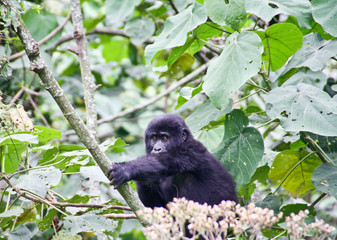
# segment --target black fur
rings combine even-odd
[[[165,207],[168,202],[172,201],[174,197],[181,197],[201,203],[207,203],[211,205],[219,204],[223,200],[232,200],[237,202],[237,197],[234,182],[231,176],[225,167],[198,141],[194,139],[190,131],[184,121],[180,116],[173,114],[164,114],[153,119],[148,126],[145,135],[146,151],[147,155],[126,163],[113,164],[108,173],[111,184],[117,187],[130,180],[136,180],[138,193],[141,200],[146,207]]]

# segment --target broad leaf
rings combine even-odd
[[[337,9],[337,5],[335,0],[313,0],[312,3],[313,7],[312,12],[313,10],[313,16],[316,22],[320,24],[323,28],[325,31],[334,36],[337,37],[337,24],[336,26],[337,18],[337,13],[336,15]]]
[[[227,106],[229,99],[231,93],[237,90],[251,77],[259,72],[261,65],[261,57],[263,50],[261,39],[254,32],[246,32],[238,33],[236,32],[230,35],[226,41],[225,46],[221,54],[210,66],[204,79],[203,88],[215,106],[219,108],[223,108]]]
[[[337,198],[337,187],[336,183],[337,175],[337,169],[336,165],[333,165],[329,163],[322,163],[321,165],[316,168],[311,178],[314,185],[317,191],[320,191],[329,194],[335,198],[336,200]]]
[[[257,207],[266,208],[273,210],[276,215],[279,211],[281,205],[281,201],[280,198],[274,195],[267,195],[263,200],[257,203],[256,204]]]
[[[243,111],[237,109],[226,115],[225,124],[224,123],[225,129],[223,141],[217,149],[215,155],[227,168],[235,179],[238,187],[242,185],[250,182],[250,179],[255,172],[259,162],[262,158],[264,151],[264,145],[262,137],[258,130],[252,127],[247,127],[249,122]]]
[[[187,33],[194,29],[199,25],[203,23],[207,20],[207,16],[206,11],[203,5],[196,3],[190,6],[178,14],[170,17],[166,19],[162,33],[159,35],[153,44],[147,46],[145,50],[145,59],[147,64],[151,63],[153,58],[157,52],[166,49],[178,46],[182,46],[186,41],[187,37]]]
[[[299,163],[302,159],[308,155],[308,152],[299,152],[291,150],[285,150],[278,154],[275,159],[272,165],[271,169],[269,173],[269,179],[276,184],[280,184],[285,178],[285,180],[282,185],[283,188],[291,192],[292,194],[297,195],[303,194],[310,190],[314,189],[311,179],[312,174],[315,168],[321,164],[321,160],[315,155],[311,155],[304,160],[300,163]]]
[[[28,174],[20,176],[17,182],[16,183],[16,187],[21,188],[23,188],[35,193],[43,197],[45,196],[47,191],[51,186],[55,186],[60,182],[61,178],[61,171],[53,167],[48,167],[46,168],[31,170],[28,173]]]
[[[130,38],[132,43],[136,45],[139,45],[145,41],[150,37],[151,37],[155,30],[155,25],[152,19],[148,18],[136,18],[127,22],[125,26],[125,32]]]
[[[115,0],[113,1],[105,1],[106,15],[106,22],[108,26],[114,26],[118,27],[121,26],[124,20],[133,13],[134,9],[135,6],[139,5],[141,1],[139,0]]]
[[[52,128],[48,128],[43,126],[37,126],[35,127],[34,128],[34,134],[38,136],[39,142],[40,143],[46,143],[50,141],[51,140],[57,139],[61,139],[61,131]]]
[[[19,134],[13,134],[9,136],[4,137],[0,139],[0,154],[2,157],[0,158],[1,162],[1,168],[3,172],[7,174],[15,172],[18,168],[20,164],[22,159],[22,155],[28,148],[28,144],[37,144],[38,142],[38,137],[33,135],[34,134],[21,133],[17,133]]]
[[[241,0],[229,1],[229,3],[224,2],[226,1],[220,0],[205,0],[204,2],[208,15],[212,21],[220,25],[226,25],[230,27],[235,31],[239,30],[244,21],[246,20],[247,14],[245,11],[245,0]]]
[[[261,37],[264,48],[263,61],[270,62],[272,71],[275,71],[281,68],[294,53],[301,48],[302,44],[303,36],[301,32],[295,25],[288,23],[278,23],[280,24],[275,24],[267,28],[264,32],[260,31],[255,32]]]
[[[64,226],[68,235],[74,235],[80,232],[90,232],[101,233],[105,231],[109,231],[113,232],[117,226],[117,223],[109,219],[92,214],[83,214],[85,215],[77,216],[69,216],[65,217]]]
[[[224,133],[224,129],[223,126],[218,127],[213,129],[203,129],[197,132],[195,135],[196,138],[205,145],[208,150],[211,151],[217,147],[219,145],[223,138]]]
[[[327,76],[324,73],[320,72],[314,72],[307,68],[302,68],[296,73],[292,76],[285,82],[282,84],[281,85],[283,86],[296,85],[299,83],[305,83],[318,87],[319,89],[323,89],[324,85],[325,85],[327,80]]]
[[[291,15],[295,17],[301,27],[306,28],[311,28],[312,17],[311,14],[311,5],[309,1],[305,0],[250,0],[246,2],[245,7],[247,12],[251,13],[256,15],[268,23],[275,15],[282,14]]]
[[[290,86],[275,88],[264,98],[270,104],[267,108],[267,114],[272,119],[276,118],[280,119],[282,127],[287,131],[307,131],[326,136],[337,136],[337,103],[336,99],[332,99],[327,93],[317,88],[307,84],[301,83],[295,86]]]
[[[228,105],[224,110],[220,110],[214,107],[214,105],[209,101],[207,101],[207,102],[201,105],[189,116],[185,120],[187,125],[188,125],[192,132],[195,132],[199,130],[207,125],[212,121],[216,120],[223,115],[231,111],[232,105],[233,104],[228,104]]]
[[[287,72],[292,68],[307,67],[314,71],[319,71],[323,68],[330,58],[336,56],[337,52],[337,39],[326,41],[318,34],[311,34],[304,36],[303,41],[302,48],[296,52],[292,58],[289,62],[286,68],[283,73],[283,74]]]

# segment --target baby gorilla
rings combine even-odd
[[[117,187],[126,182],[131,180],[135,180],[137,184],[137,189],[140,199],[146,207],[166,207],[167,203],[176,198],[186,197],[185,198],[202,204],[205,203],[212,205],[218,204],[223,200],[231,200],[237,202],[237,196],[233,179],[225,167],[198,141],[194,139],[190,131],[184,121],[180,116],[173,114],[164,114],[153,119],[148,126],[145,133],[146,153],[147,155],[128,162],[113,164],[108,173],[111,184]]]

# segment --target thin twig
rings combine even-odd
[[[107,123],[105,122],[110,122],[120,117],[127,115],[136,111],[144,108],[152,104],[160,99],[165,96],[169,94],[174,90],[179,87],[189,82],[195,77],[202,72],[206,70],[211,63],[213,61],[209,61],[194,71],[177,82],[173,84],[167,89],[153,98],[143,103],[130,108],[123,111],[115,115],[98,120],[98,124]]]
[[[123,219],[137,219],[136,215],[134,214],[123,214],[109,213],[111,214],[106,214],[100,215],[100,216],[108,218]]]
[[[179,12],[172,0],[169,0],[169,2],[172,8],[176,14],[179,14]]]
[[[38,42],[39,47],[40,46],[49,40],[53,37],[60,31],[61,31],[70,19],[71,15],[70,13],[69,13],[63,23],[56,28],[44,38]],[[25,55],[27,53],[24,50],[20,52],[13,55],[9,57],[9,62],[12,62],[17,59]]]

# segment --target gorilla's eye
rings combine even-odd
[[[151,135],[153,136],[150,136],[150,140],[153,141],[157,141],[157,137],[155,135]]]
[[[166,141],[170,138],[166,135],[162,135],[161,138],[162,141]]]

